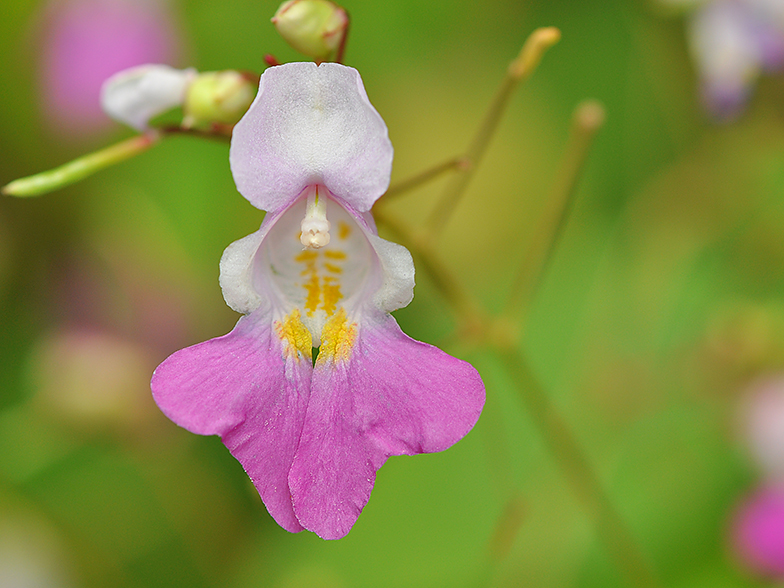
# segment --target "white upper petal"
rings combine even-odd
[[[320,184],[360,212],[367,211],[388,186],[393,153],[384,122],[368,99],[358,72],[352,68],[333,63],[290,63],[267,69],[262,76],[257,97],[247,113],[234,129],[230,153],[231,168],[238,190],[255,206],[264,210],[275,211],[287,205],[309,185]]]
[[[186,91],[196,73],[194,69],[180,70],[164,65],[150,64],[135,67],[118,72],[105,81],[101,90],[101,104],[104,111],[114,119],[142,131],[146,129],[150,119],[183,103]]]

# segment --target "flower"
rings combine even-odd
[[[737,509],[732,519],[730,527],[730,543],[737,558],[750,570],[761,576],[778,580],[784,580],[784,488],[780,485],[766,485],[756,490],[744,499]]]
[[[101,105],[107,115],[142,132],[148,130],[150,120],[176,107],[181,107],[183,112],[183,128],[190,128],[215,124],[233,125],[244,115],[255,97],[255,86],[248,76],[233,70],[200,73],[192,68],[182,70],[159,64],[146,64],[118,72],[106,80],[101,87]]]
[[[746,397],[742,413],[742,434],[752,457],[762,473],[766,478],[784,483],[784,378],[779,374],[755,380],[746,391]]]
[[[230,154],[231,169],[239,191],[255,206],[268,211],[259,231],[230,245],[221,259],[221,285],[227,304],[244,315],[229,334],[174,353],[157,368],[152,379],[153,395],[161,410],[176,423],[197,434],[217,434],[250,476],[273,519],[290,532],[309,530],[328,540],[346,536],[369,498],[377,472],[389,456],[443,451],[467,434],[477,420],[484,404],[484,385],[471,365],[406,336],[389,313],[408,304],[413,297],[414,267],[407,249],[378,237],[369,208],[388,186],[393,152],[383,120],[369,102],[357,70],[336,64],[293,63],[270,68],[263,74],[255,103],[234,129]],[[314,362],[311,349],[319,348]]]
[[[176,60],[181,52],[181,42],[172,18],[164,3],[134,0],[52,0],[46,4],[39,33],[41,50],[40,82],[42,87],[43,111],[54,126],[68,134],[96,132],[106,127],[107,121],[101,110],[98,98],[102,82],[114,73],[143,63],[166,62]]]
[[[690,48],[701,79],[703,100],[710,113],[720,118],[731,118],[741,111],[751,92],[751,87],[761,73],[780,71],[784,65],[784,3],[779,0],[714,0],[703,3],[692,13],[689,24],[689,38]]]

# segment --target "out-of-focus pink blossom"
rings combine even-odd
[[[73,423],[81,428],[114,429],[137,429],[155,416],[154,407],[148,393],[148,377],[153,365],[150,352],[146,347],[103,331],[71,329],[52,333],[40,340],[31,358],[31,379],[39,405],[56,415],[59,420]]]
[[[766,478],[784,482],[784,374],[759,380],[752,384],[747,392],[746,405],[743,413],[742,434],[749,447],[751,455]]]
[[[757,575],[778,580],[784,580],[784,488],[780,485],[771,485],[757,490],[746,498],[738,508],[731,522],[730,537],[733,552],[743,565]]]
[[[659,0],[667,7],[691,11],[688,20],[688,39],[692,56],[700,81],[702,100],[709,113],[716,118],[725,120],[734,118],[743,110],[757,80],[761,74],[779,72],[784,68],[784,0]]]
[[[173,21],[163,3],[152,0],[52,0],[45,10],[37,44],[41,47],[40,60],[40,78],[42,109],[46,118],[54,128],[67,134],[92,134],[111,124],[100,107],[100,90],[102,82],[118,71],[145,63],[172,63],[177,61],[180,43]]]

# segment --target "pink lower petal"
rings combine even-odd
[[[295,533],[303,529],[294,514],[287,478],[297,446],[307,405],[312,367],[310,359],[284,358],[281,341],[273,331],[269,314],[261,311],[240,319],[233,331],[227,335],[175,352],[156,369],[151,384],[155,400],[163,412],[175,423],[195,433],[204,435],[217,434],[249,475],[272,517],[285,529]]]
[[[410,455],[444,450],[465,436],[479,418],[485,399],[484,386],[478,373],[468,363],[450,356],[434,347],[414,340],[405,335],[391,316],[385,316],[373,325],[363,325],[348,361],[319,358],[314,369],[310,400],[299,446],[289,476],[294,508],[301,525],[326,539],[338,539],[348,533],[370,496],[376,472],[390,455]]]

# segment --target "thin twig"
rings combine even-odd
[[[617,565],[627,585],[637,588],[654,588],[660,586],[660,581],[656,576],[649,561],[638,546],[637,541],[607,495],[591,464],[571,430],[533,374],[518,347],[511,348],[501,343],[496,348],[518,392],[520,398],[561,467],[570,486],[592,520],[599,536]]]
[[[416,175],[396,183],[392,185],[382,197],[378,200],[376,204],[386,202],[391,198],[407,192],[438,178],[445,173],[450,171],[466,169],[470,165],[463,157],[456,157],[436,165]]]
[[[495,95],[476,134],[471,141],[467,150],[462,158],[467,162],[465,169],[455,174],[448,183],[427,220],[425,224],[425,231],[434,237],[441,232],[465,191],[474,172],[486,151],[490,141],[496,130],[512,93],[518,84],[529,77],[536,69],[544,53],[560,39],[560,31],[552,26],[535,30],[527,39],[518,57],[510,63],[505,77]]]
[[[589,100],[580,104],[575,110],[568,144],[563,157],[542,218],[530,243],[529,248],[523,258],[502,316],[521,328],[521,324],[539,287],[567,221],[573,205],[577,186],[585,165],[594,137],[603,124],[605,117],[605,110],[597,101]]]

